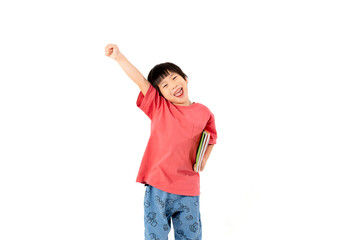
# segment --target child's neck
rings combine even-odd
[[[193,104],[193,101],[192,103],[189,99],[188,102],[183,104],[175,104],[173,105],[185,106],[189,106]]]

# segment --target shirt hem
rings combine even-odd
[[[152,182],[147,181],[143,181],[137,180],[136,182],[144,184],[147,184],[159,189],[165,192],[178,195],[187,196],[198,196],[200,195],[200,191],[191,193],[186,192],[182,191],[174,191],[171,189],[157,184],[153,184]]]

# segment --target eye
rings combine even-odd
[[[175,80],[176,76],[172,79]]]
[[[168,85],[166,84],[162,87],[164,88]]]

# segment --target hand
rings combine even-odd
[[[193,166],[193,171],[196,172],[197,172],[196,166],[196,162]]]
[[[201,168],[200,166],[199,172],[200,172],[204,170],[206,162],[205,164],[203,161]],[[193,166],[193,171],[197,172],[196,166],[196,162]]]
[[[105,55],[111,58],[112,58],[117,61],[120,59],[122,54],[120,52],[117,46],[118,45],[112,44],[108,44],[105,48]]]

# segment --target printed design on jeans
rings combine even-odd
[[[155,212],[151,212],[147,215],[146,220],[151,226],[156,227],[157,225],[156,217],[156,213]]]
[[[165,212],[162,212],[161,214],[164,219],[167,219],[167,217]]]
[[[168,231],[169,229],[169,228],[168,224],[164,224],[163,227],[164,231]]]
[[[164,208],[165,206],[164,200],[163,202],[157,194],[155,197],[156,202],[160,205],[161,208]]]
[[[166,202],[169,206],[170,205],[174,203],[176,201],[173,199],[167,199]]]
[[[199,202],[197,201],[195,201],[194,205],[197,206],[199,205]]]
[[[175,209],[174,208],[170,208],[168,209],[167,209],[165,213],[166,215],[166,217],[170,217],[175,211]]]
[[[199,230],[198,224],[196,221],[195,223],[189,226],[190,231],[195,232],[197,232],[198,228]]]
[[[177,230],[176,233],[182,238],[180,239],[191,240],[189,237],[188,239],[183,230]]]
[[[188,215],[187,217],[186,215],[186,219],[190,221],[191,220],[193,220],[193,216],[192,215]]]
[[[173,215],[173,219],[172,217],[174,223],[176,223],[180,225],[182,225],[182,221],[180,220],[180,216],[178,215],[174,216]]]
[[[159,240],[161,239],[157,238],[156,234],[152,233],[148,234],[150,235],[151,240]]]
[[[144,203],[145,208],[151,207],[150,206],[151,204],[150,203],[147,199]]]
[[[179,203],[180,208],[179,206],[178,211],[183,211],[187,213],[191,212],[190,211],[190,208],[186,206],[185,206],[181,203]]]

